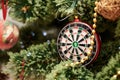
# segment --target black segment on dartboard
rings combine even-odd
[[[73,54],[71,54],[69,58],[72,59],[73,59]]]
[[[82,24],[77,24],[77,26],[79,26],[83,28],[89,32],[91,35],[92,30],[91,32],[90,27],[89,29],[86,25]]]
[[[69,27],[75,26],[75,24],[70,24]]]
[[[83,40],[84,42],[84,38],[83,38],[79,40],[78,43],[82,42]]]
[[[90,47],[90,44],[79,44],[79,46],[88,47]]]
[[[81,33],[81,30],[78,30],[78,34]]]
[[[77,42],[80,36],[77,34],[76,40]]]
[[[60,47],[61,46],[71,45],[71,43],[60,43]]]
[[[80,61],[81,59],[81,57],[79,56],[77,56],[77,61]]]
[[[83,24],[77,24],[77,26],[79,26],[85,29],[87,29],[87,26]]]
[[[72,38],[73,42],[74,41],[74,37],[73,34],[71,34]]]
[[[90,37],[90,34],[88,32],[84,37],[84,39],[86,39]]]
[[[65,29],[61,32],[64,33]]]
[[[63,51],[60,51],[60,55],[63,57],[64,56],[62,52]]]
[[[79,46],[78,48],[81,52],[85,54],[84,50],[82,50]]]
[[[60,43],[60,46],[65,46],[67,44],[65,43]]]
[[[77,56],[79,54],[77,48],[75,48],[76,54]]]
[[[66,50],[64,52],[66,55],[68,52],[72,47],[73,46],[70,47]]]
[[[73,59],[74,48],[73,47],[72,52],[70,56],[70,59]]]
[[[63,37],[67,39],[72,42],[72,40],[65,34],[63,34]]]
[[[74,49],[75,50],[73,47],[72,53],[74,53]]]
[[[69,31],[72,35],[73,31],[72,28],[71,30],[70,28]]]
[[[65,59],[65,57],[62,51],[60,50],[59,52],[61,57],[64,59]]]
[[[78,41],[78,43],[79,43],[90,37],[88,32],[83,38]]]
[[[69,30],[70,34],[71,32],[72,40],[74,41],[73,31],[70,27]]]
[[[84,55],[87,56],[87,54],[88,53],[84,52]]]
[[[78,33],[76,39],[77,42],[80,36],[79,34],[82,32],[80,29],[79,27]]]

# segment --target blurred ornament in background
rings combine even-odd
[[[17,26],[7,21],[1,20],[0,21],[0,49],[3,50],[7,50],[11,48],[17,43],[19,35],[19,29],[16,27]]]
[[[50,44],[50,40],[47,40],[47,43]]]
[[[24,48],[25,47],[23,42],[21,40],[19,43],[21,48]]]
[[[34,31],[33,33],[32,31],[31,34],[34,38],[35,34]]]
[[[101,0],[98,2],[96,2],[97,8],[97,12],[105,18],[113,21],[118,20],[116,19],[120,18],[120,0]]]
[[[47,32],[46,31],[42,31],[43,36],[47,36]]]
[[[29,51],[27,55],[28,57],[31,56],[32,53],[30,52]]]

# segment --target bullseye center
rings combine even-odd
[[[72,45],[74,48],[78,47],[78,42],[74,41],[72,44]]]

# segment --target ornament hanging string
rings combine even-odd
[[[58,12],[56,12],[56,17],[58,21],[63,21],[67,19],[68,18],[73,15],[77,15],[81,16],[83,15],[79,12],[75,10],[77,12],[75,13],[71,13],[67,16],[61,19],[58,18]],[[74,0],[70,7],[75,7],[78,1],[79,0],[75,0],[75,2]]]
[[[6,20],[7,12],[7,8],[8,0],[2,0],[2,7],[3,19]]]
[[[78,13],[72,13],[65,17],[61,19],[58,18],[58,13],[56,13],[56,19],[59,21],[63,21],[67,19],[68,18],[73,15],[77,15],[81,16],[82,14],[81,15],[78,11]]]

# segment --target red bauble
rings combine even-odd
[[[3,50],[7,50],[11,48],[17,43],[19,35],[19,31],[17,27],[15,27],[17,26],[7,21],[1,20],[0,21],[0,49]]]

